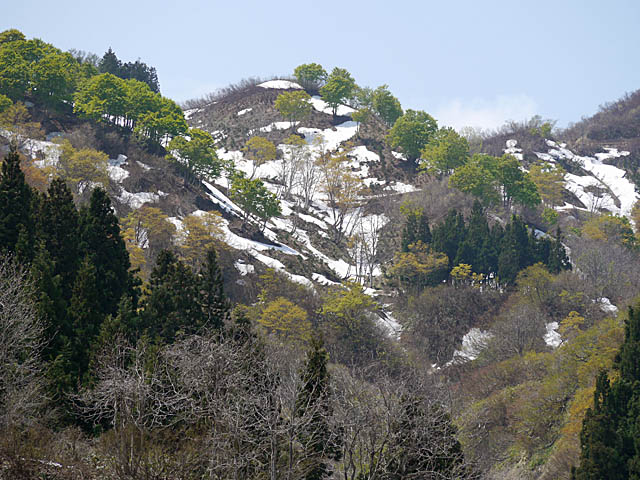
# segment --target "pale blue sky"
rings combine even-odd
[[[1,7],[0,30],[17,27],[29,37],[39,37],[63,49],[75,48],[102,54],[110,45],[125,62],[140,58],[157,69],[163,94],[180,101],[206,93],[246,77],[288,74],[300,63],[319,62],[328,70],[336,66],[347,68],[360,85],[376,86],[386,82],[405,108],[423,109],[436,116],[440,123],[494,127],[508,119],[520,120],[537,113],[565,125],[595,112],[600,104],[617,99],[624,93],[640,88],[640,0],[448,1],[353,1],[345,0],[299,1],[201,0],[177,2],[122,0],[99,1],[61,0],[54,1],[14,0]]]

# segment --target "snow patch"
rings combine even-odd
[[[291,81],[285,80],[270,80],[272,81],[263,82],[257,86],[268,89],[302,89],[302,87],[297,83]]]
[[[562,340],[561,336],[557,330],[559,326],[558,322],[550,322],[546,324],[546,332],[544,336],[544,340],[546,344],[551,347],[556,348],[562,344]]]
[[[310,101],[314,108],[315,109],[320,112],[332,115],[333,111],[332,107],[324,101],[318,96],[313,96]],[[356,110],[352,108],[345,105],[339,105],[336,114],[339,116],[348,116],[355,112]]]
[[[313,144],[314,140],[321,135],[323,137],[325,145],[324,146],[325,150],[331,151],[336,150],[341,143],[350,139],[356,134],[357,126],[356,122],[348,121],[331,128],[329,128],[322,130],[315,128],[302,127],[298,129],[298,132],[304,135],[306,140],[309,144]],[[319,153],[321,147],[315,145],[314,149]]]
[[[255,269],[253,265],[248,264],[244,263],[239,260],[234,263],[235,268],[239,271],[240,275],[245,276],[248,274],[254,273]]]
[[[138,209],[147,203],[154,203],[158,202],[161,198],[167,196],[168,194],[158,190],[158,193],[148,192],[142,192],[132,193],[122,189],[119,195],[116,197],[120,202],[129,206],[133,209]]]
[[[129,176],[129,172],[121,166],[127,162],[127,156],[121,154],[115,159],[109,159],[107,168],[110,179],[117,183],[120,183]]]
[[[490,332],[480,330],[479,328],[471,328],[468,333],[463,336],[461,349],[454,352],[452,360],[445,365],[465,363],[465,362],[475,360],[483,349],[487,346],[487,343],[492,336]]]
[[[241,116],[246,114],[247,113],[251,112],[254,109],[252,108],[248,108],[241,110],[237,112],[237,116]]]

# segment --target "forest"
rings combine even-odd
[[[587,175],[597,135],[617,135],[638,95],[630,95],[564,131],[538,117],[491,132],[453,130],[423,111],[404,109],[386,84],[375,88],[358,85],[349,71],[336,66],[329,72],[317,63],[299,65],[290,75],[268,80],[250,79],[181,105],[161,95],[157,70],[141,61],[123,62],[110,47],[102,56],[78,50],[64,51],[12,28],[0,35],[0,479],[305,479],[386,480],[399,479],[640,479],[640,238],[635,230],[640,214],[635,189],[631,206],[616,184],[593,180],[582,190],[573,186]],[[635,151],[620,156],[610,148],[605,158],[635,179]]]

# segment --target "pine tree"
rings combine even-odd
[[[462,263],[472,265],[472,270],[477,273],[489,273],[490,267],[487,258],[482,254],[483,246],[487,243],[489,236],[489,229],[483,207],[477,199],[473,205],[468,227],[464,241],[460,244],[454,261],[454,265],[458,265]]]
[[[80,250],[83,255],[88,255],[96,270],[96,286],[100,294],[99,304],[100,312],[106,315],[116,313],[122,295],[131,289],[131,281],[129,273],[130,264],[127,250],[121,235],[118,220],[113,212],[110,199],[102,188],[96,188],[92,193],[89,206],[81,212],[80,221]]]
[[[306,420],[298,437],[304,450],[305,467],[304,480],[320,480],[328,477],[331,471],[328,462],[329,458],[335,457],[337,449],[333,443],[329,420],[332,413],[331,400],[331,393],[329,383],[329,374],[327,368],[329,357],[321,339],[313,339],[301,375],[301,386],[296,403],[296,415]]]
[[[34,256],[33,244],[34,222],[33,224],[32,202],[35,196],[33,192],[26,182],[25,177],[20,167],[20,157],[14,145],[12,145],[2,164],[0,180],[0,252],[12,253],[17,252],[20,259],[24,261],[30,261]]]
[[[100,312],[101,294],[97,287],[97,272],[89,257],[85,256],[78,271],[68,311],[68,315],[71,322],[72,333],[71,338],[71,354],[70,359],[73,376],[79,381],[83,380],[88,370],[91,347],[97,336],[104,318],[104,314]]]
[[[122,66],[121,62],[113,51],[110,47],[99,62],[98,69],[100,73],[109,73],[117,76],[121,75]]]
[[[143,325],[152,337],[162,342],[169,343],[173,342],[178,332],[193,333],[204,325],[204,320],[198,294],[198,281],[192,270],[185,265],[170,251],[164,250],[158,256],[156,264],[151,274],[149,283],[150,293],[144,306],[143,319]]]
[[[200,289],[200,303],[202,307],[204,322],[207,327],[215,330],[220,331],[224,325],[230,313],[230,307],[229,302],[224,292],[224,287],[222,274],[218,265],[216,250],[213,247],[206,251],[206,257],[205,262],[201,270],[199,279]]]
[[[632,479],[636,480],[640,478],[640,361],[640,304],[634,308],[630,307],[625,326],[625,339],[616,358],[614,366],[621,374],[611,385],[606,372],[601,372],[596,381],[593,406],[586,412],[580,437],[581,445],[580,466],[572,471],[572,478],[576,480],[592,480],[605,478],[615,480]]]
[[[38,238],[42,241],[54,264],[54,275],[60,275],[61,285],[67,287],[65,299],[69,301],[71,294],[71,286],[74,282],[75,274],[79,264],[78,231],[79,216],[74,204],[72,195],[63,179],[58,178],[53,180],[42,203],[38,219]]]
[[[46,324],[46,338],[50,339],[45,348],[44,353],[46,359],[53,360],[62,350],[65,338],[69,338],[71,328],[66,316],[67,304],[64,298],[60,276],[54,274],[55,267],[52,259],[44,245],[41,241],[36,250],[36,254],[31,266],[30,274],[36,291],[36,308],[40,317]]]
[[[438,251],[445,253],[449,260],[449,268],[455,267],[454,262],[459,248],[466,236],[466,227],[463,215],[452,208],[443,222],[436,227],[433,232],[433,248]]]
[[[563,270],[570,270],[572,267],[564,246],[562,242],[563,237],[560,228],[557,228],[556,233],[550,247],[549,255],[546,263],[549,271],[555,274],[559,273]]]
[[[409,252],[409,246],[415,243],[416,240],[417,220],[416,216],[414,212],[410,212],[407,217],[402,233],[401,240],[401,250],[404,252]]]

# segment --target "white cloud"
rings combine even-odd
[[[496,129],[509,120],[521,121],[529,118],[536,114],[538,109],[535,101],[530,97],[524,94],[516,95],[499,95],[492,99],[478,98],[467,100],[457,98],[441,105],[435,112],[435,116],[440,126],[448,126],[458,129],[468,126],[483,129]]]

